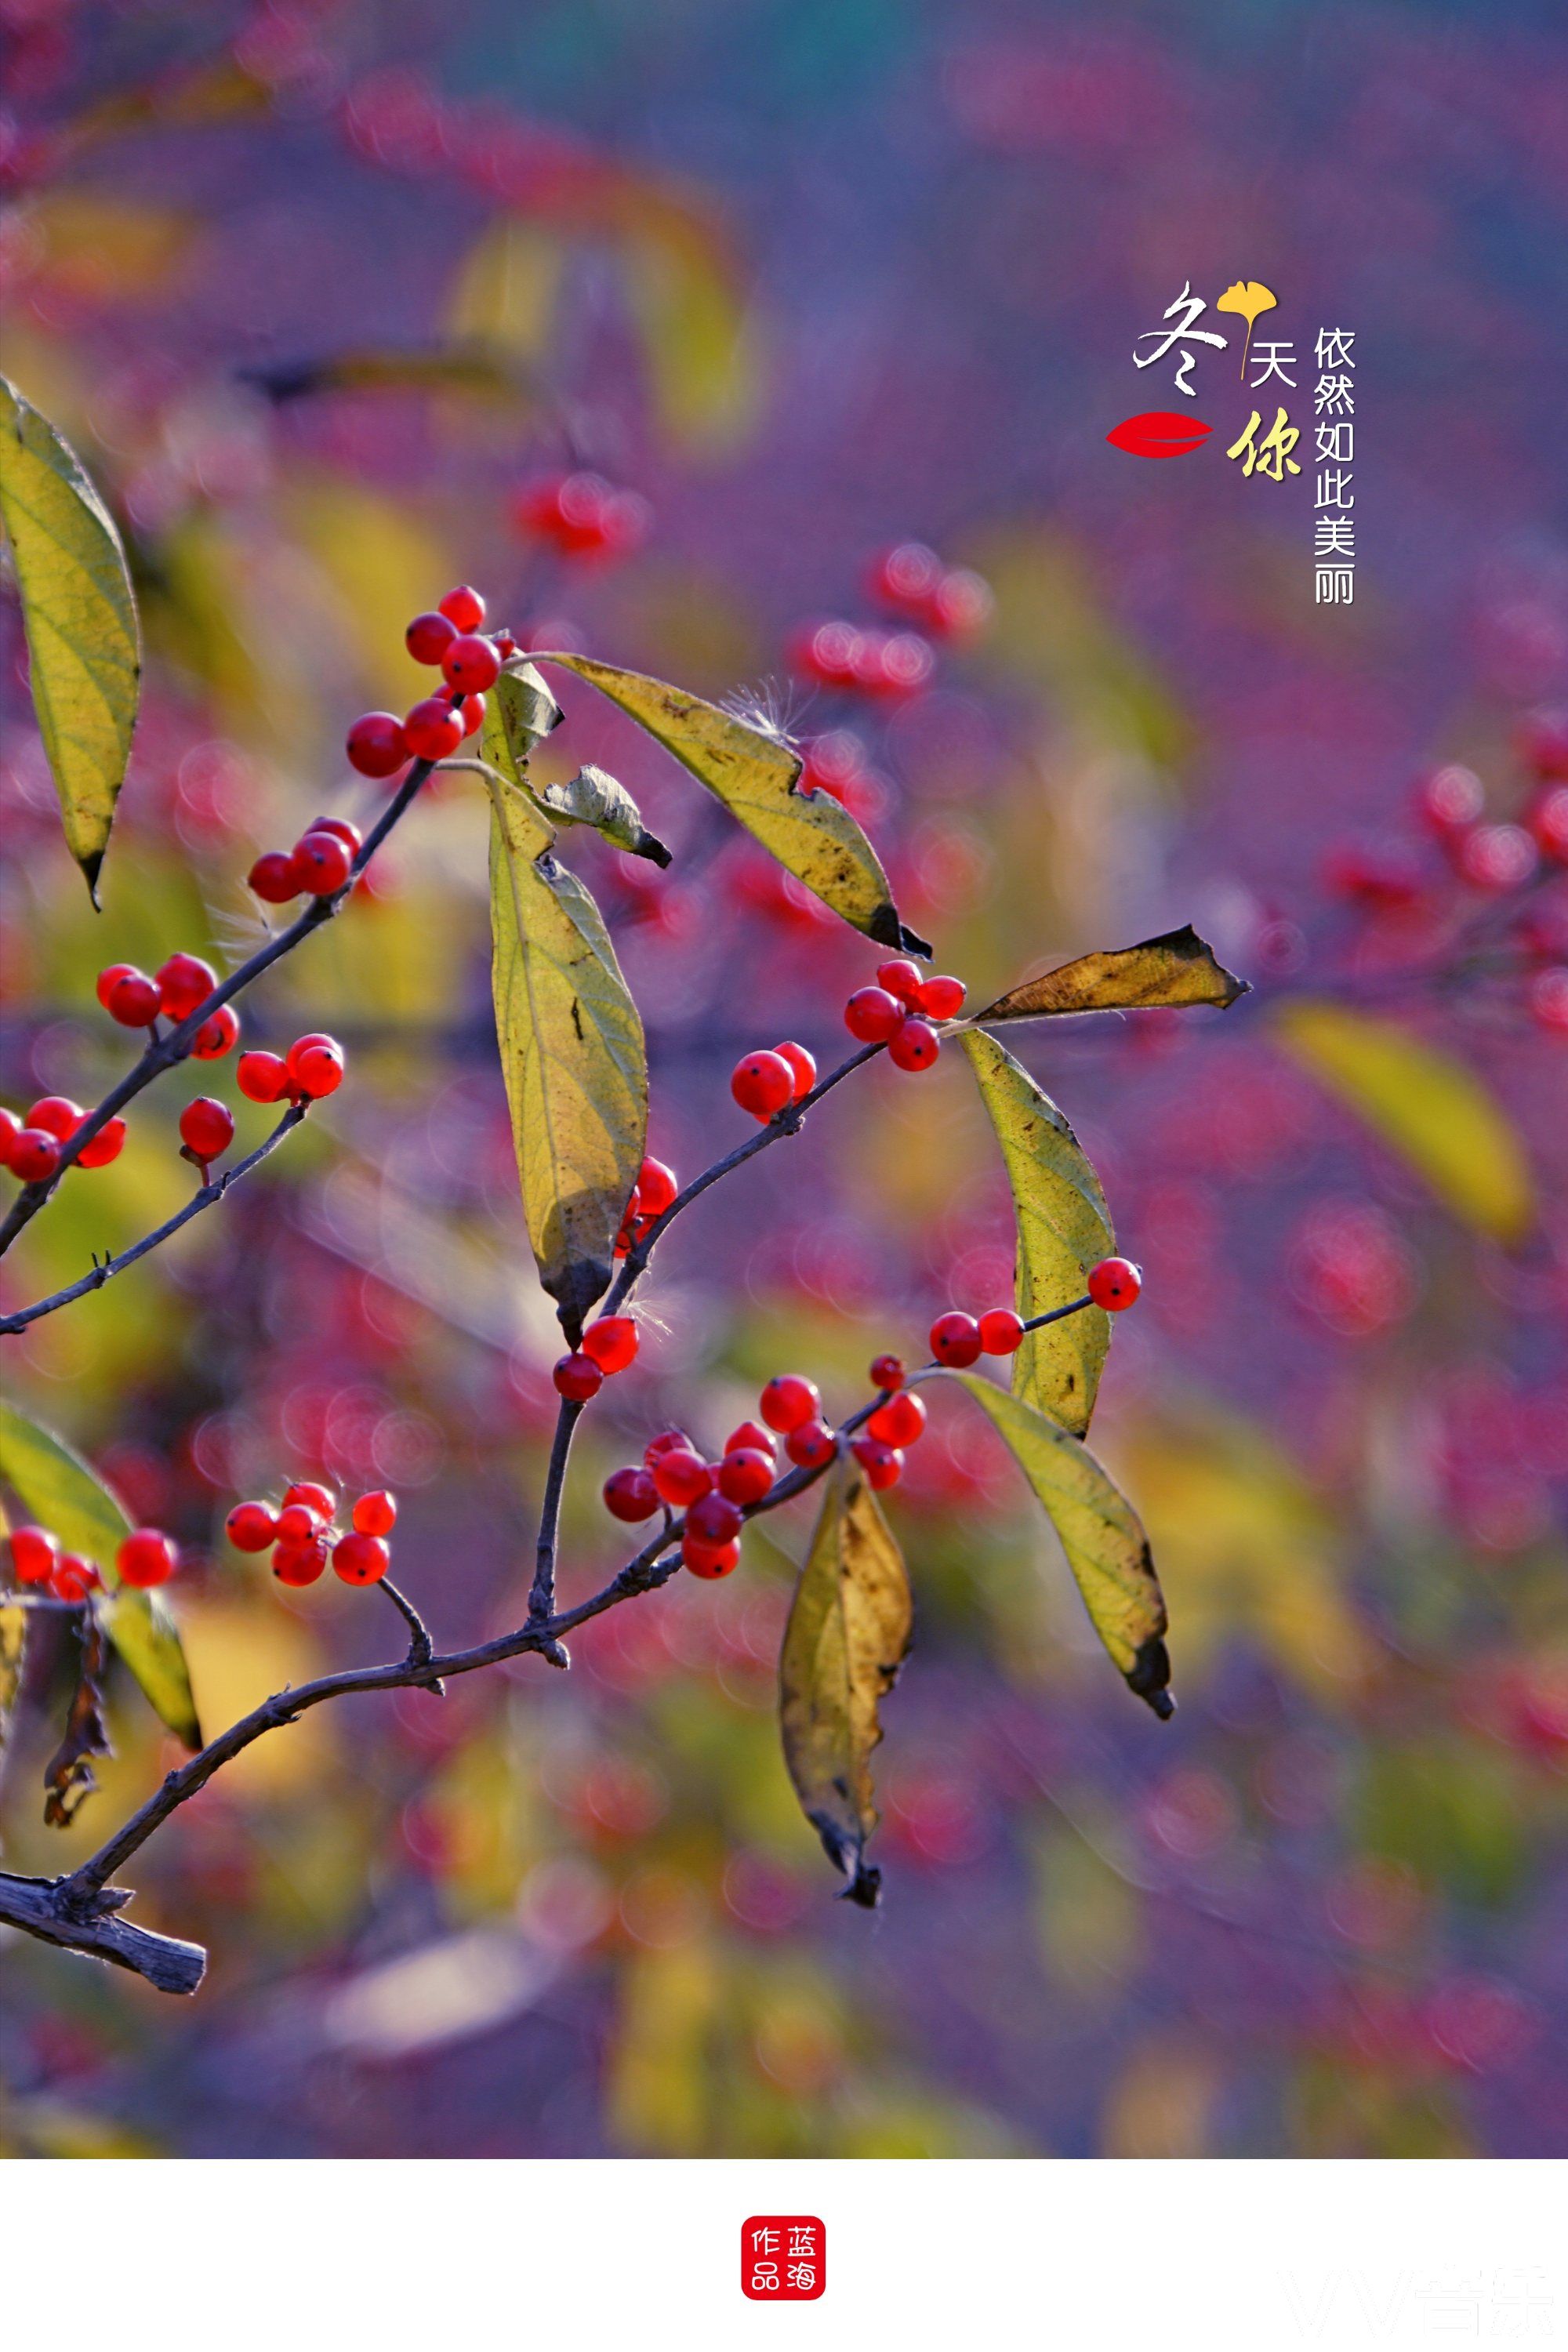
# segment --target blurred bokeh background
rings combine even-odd
[[[1148,1290],[1115,1334],[1094,1440],[1146,1515],[1170,1599],[1179,1714],[1161,1727],[1110,1670],[1027,1496],[945,1400],[891,1507],[918,1589],[917,1651],[885,1713],[881,1911],[849,1909],[788,1792],[772,1712],[776,1647],[805,1513],[771,1518],[727,1583],[676,1583],[583,1633],[569,1677],[528,1660],[430,1697],[353,1701],[264,1742],[137,1858],[138,1917],[212,1946],[209,1984],[190,2004],[27,1943],[7,1946],[1,2052],[10,2152],[70,2155],[1536,2155],[1568,2151],[1568,1646],[1563,1050],[1508,957],[1563,950],[1445,863],[1409,815],[1422,772],[1462,761],[1505,826],[1526,800],[1521,718],[1568,697],[1564,440],[1568,44],[1554,9],[1207,0],[1082,9],[986,0],[621,0],[215,5],[4,0],[5,371],[71,436],[127,530],[145,608],[147,695],[98,919],[65,852],[6,610],[1,1092],[97,1097],[130,1049],[92,1002],[99,966],[187,948],[232,963],[260,934],[244,871],[314,814],[378,806],[341,757],[356,710],[413,698],[403,623],[462,577],[529,643],[574,643],[715,695],[750,687],[806,738],[874,835],[942,968],[988,994],[1044,961],[1194,920],[1255,990],[1235,1011],[1033,1030],[1019,1047],[1079,1128]],[[110,1289],[9,1343],[7,1392],[75,1441],[193,1559],[174,1594],[211,1726],[286,1680],[389,1648],[374,1595],[284,1591],[222,1538],[231,1502],[303,1474],[400,1489],[397,1572],[448,1644],[518,1622],[557,1349],[525,1244],[489,1009],[482,800],[459,779],[415,812],[347,916],[247,999],[250,1044],[330,1027],[351,1049],[352,1082],[234,1200]],[[916,1347],[933,1311],[1008,1296],[1009,1204],[965,1069],[953,1055],[926,1079],[878,1070],[683,1223],[662,1252],[642,1356],[584,1424],[566,1522],[566,1594],[586,1593],[621,1555],[597,1483],[673,1417],[716,1443],[773,1369],[808,1370],[845,1411],[876,1348]],[[737,1052],[788,1034],[827,1055],[874,955],[773,876],[670,763],[586,695],[571,691],[549,773],[595,758],[625,777],[677,856],[668,877],[591,842],[573,857],[602,900],[649,1028],[655,1150],[689,1174],[741,1134],[724,1079]],[[1275,336],[1358,335],[1358,600],[1313,608],[1310,482],[1244,481],[1216,428],[1246,420],[1231,353],[1198,363],[1208,450],[1159,465],[1107,447],[1116,421],[1170,394],[1131,354],[1185,280],[1206,296],[1251,277],[1279,293]],[[1468,1189],[1386,1144],[1289,1048],[1284,1010],[1310,992],[1395,1022],[1484,1086]],[[992,583],[994,614],[910,698],[832,692],[789,670],[803,623],[868,616],[867,566],[911,536]],[[70,1180],[4,1268],[16,1305],[145,1230],[183,1196],[175,1082],[143,1098],[115,1166]],[[4,1770],[6,1862],[41,1871],[91,1847],[172,1759],[134,1691],[114,1690],[115,1759],[68,1834],[37,1819],[58,1667],[40,1652]],[[647,501],[636,546],[563,559],[516,519],[530,485],[576,468]],[[1455,978],[1454,932],[1480,919],[1501,957]]]

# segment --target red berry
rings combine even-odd
[[[403,724],[392,712],[375,711],[363,715],[351,727],[346,740],[346,754],[350,764],[361,774],[381,781],[394,776],[407,761],[413,752]]]
[[[454,621],[445,612],[428,612],[418,614],[408,624],[405,633],[405,646],[413,660],[427,666],[439,666],[447,648],[457,638],[458,632]]]
[[[314,819],[307,829],[308,834],[333,834],[346,845],[353,856],[356,856],[363,845],[363,835],[359,827],[347,819],[332,816],[324,816]]]
[[[447,702],[433,697],[413,707],[404,723],[404,733],[410,751],[419,760],[435,762],[454,754],[464,739],[461,718]]]
[[[278,1102],[289,1093],[290,1085],[288,1065],[282,1057],[268,1052],[252,1050],[241,1055],[237,1065],[237,1080],[241,1093],[253,1102],[269,1104]]]
[[[718,1580],[729,1574],[739,1564],[740,1546],[738,1538],[721,1546],[704,1545],[699,1538],[688,1536],[683,1538],[681,1555],[683,1563],[689,1572],[705,1580]]]
[[[1568,710],[1535,713],[1520,730],[1517,740],[1520,757],[1541,782],[1568,780]]]
[[[602,1385],[605,1375],[599,1364],[589,1355],[576,1350],[558,1360],[552,1370],[552,1381],[557,1391],[565,1400],[583,1402],[593,1397]]]
[[[468,634],[481,629],[485,618],[486,607],[484,599],[471,586],[460,585],[447,593],[439,601],[439,612],[450,621],[458,632]]]
[[[105,968],[99,973],[96,984],[96,992],[100,1004],[107,1011],[113,988],[121,981],[136,975],[136,968],[129,964],[117,963]]]
[[[1537,845],[1524,827],[1514,824],[1485,824],[1473,827],[1458,845],[1455,858],[1456,867],[1462,878],[1478,887],[1491,892],[1504,892],[1522,886],[1534,872],[1538,860]]]
[[[975,1318],[961,1311],[952,1310],[939,1317],[931,1327],[929,1338],[933,1358],[940,1363],[952,1368],[964,1368],[974,1363],[983,1350],[979,1325]]]
[[[63,1142],[72,1135],[85,1115],[80,1106],[65,1097],[47,1097],[35,1103],[26,1115],[23,1123],[24,1129],[39,1129]]]
[[[678,1195],[679,1184],[674,1171],[666,1165],[650,1157],[642,1161],[634,1195],[639,1213],[649,1217],[657,1217],[671,1205]]]
[[[958,568],[946,572],[924,615],[925,624],[934,635],[945,638],[967,638],[977,633],[990,617],[995,600],[987,581],[972,570]]]
[[[52,1576],[59,1554],[58,1541],[52,1534],[37,1526],[23,1526],[12,1531],[9,1540],[13,1566],[17,1580],[22,1583],[44,1583]]]
[[[791,1461],[798,1466],[814,1469],[822,1467],[831,1459],[835,1449],[834,1432],[820,1419],[812,1419],[793,1429],[785,1438],[785,1451]]]
[[[79,1604],[85,1600],[89,1592],[100,1587],[102,1580],[97,1568],[93,1563],[79,1556],[68,1554],[61,1557],[50,1580],[50,1589],[55,1597],[68,1603]]]
[[[867,987],[855,992],[847,1002],[844,1016],[846,1026],[853,1036],[864,1043],[882,1044],[889,1040],[906,1018],[901,1003],[885,990],[876,987]]]
[[[162,1006],[158,985],[146,975],[137,971],[132,971],[115,982],[108,992],[106,1008],[116,1022],[128,1027],[147,1027],[157,1016]]]
[[[119,1155],[125,1140],[126,1122],[116,1116],[107,1120],[102,1127],[78,1152],[76,1165],[89,1170],[111,1163]]]
[[[869,1415],[866,1426],[868,1434],[889,1447],[901,1449],[918,1441],[926,1427],[927,1414],[923,1400],[913,1391],[900,1390],[889,1397]]]
[[[386,1574],[390,1562],[390,1552],[385,1541],[376,1537],[354,1531],[342,1537],[333,1547],[331,1556],[334,1571],[343,1582],[357,1586],[367,1586],[379,1580]]]
[[[1025,1329],[1021,1318],[1011,1309],[998,1308],[985,1312],[979,1319],[979,1335],[983,1352],[994,1355],[1006,1355],[1015,1352],[1021,1343]]]
[[[237,1041],[240,1032],[239,1019],[230,1004],[223,1004],[199,1026],[190,1049],[195,1057],[206,1059],[221,1058],[228,1053]]]
[[[771,1453],[752,1447],[728,1450],[717,1467],[716,1478],[719,1493],[735,1505],[745,1507],[757,1503],[771,1489],[774,1479],[774,1463]]]
[[[886,551],[873,566],[869,583],[873,595],[894,610],[923,620],[944,579],[944,567],[933,550],[921,542],[908,541]]]
[[[583,1336],[582,1349],[607,1375],[619,1372],[630,1365],[638,1351],[639,1328],[631,1317],[612,1316],[601,1318],[587,1328]]]
[[[174,1023],[184,1022],[217,986],[216,973],[206,961],[181,951],[168,958],[154,975],[159,989],[161,1010]]]
[[[268,852],[258,858],[248,873],[248,887],[256,897],[269,904],[283,904],[299,896],[303,887],[293,854]]]
[[[1142,1269],[1125,1257],[1114,1256],[1100,1262],[1089,1272],[1086,1287],[1093,1303],[1108,1312],[1118,1312],[1131,1307],[1139,1297],[1142,1285]]]
[[[342,1083],[344,1072],[342,1051],[337,1041],[321,1033],[313,1033],[296,1041],[288,1053],[286,1066],[292,1087],[313,1100],[333,1093]]]
[[[492,685],[500,673],[500,660],[490,640],[477,634],[456,636],[442,656],[443,674],[447,683],[458,694],[481,693]]]
[[[1556,864],[1568,866],[1568,783],[1551,783],[1533,798],[1524,815],[1524,824],[1535,842],[1542,856]]]
[[[872,1385],[880,1391],[890,1391],[901,1389],[906,1378],[906,1368],[902,1359],[891,1354],[882,1354],[874,1359],[869,1367],[869,1378]]]
[[[25,1183],[45,1182],[56,1173],[60,1156],[60,1140],[44,1130],[24,1128],[18,1132],[10,1147],[9,1164],[14,1173]]]
[[[374,1490],[360,1496],[353,1506],[352,1519],[353,1528],[361,1534],[381,1538],[389,1537],[397,1522],[397,1505],[395,1496],[388,1490]]]
[[[931,1021],[945,1021],[956,1018],[962,1010],[966,995],[965,984],[952,975],[936,975],[923,982],[920,990],[919,1009]]]
[[[798,1100],[810,1092],[816,1083],[817,1066],[814,1056],[797,1043],[787,1041],[772,1049],[788,1065],[792,1074],[792,1099]]]
[[[1552,967],[1539,972],[1531,981],[1528,994],[1530,1013],[1538,1025],[1552,1034],[1568,1034],[1568,967]]]
[[[1485,793],[1480,778],[1471,771],[1458,765],[1447,765],[1428,774],[1418,782],[1414,796],[1415,813],[1426,828],[1441,839],[1464,831],[1479,818],[1485,806]]]
[[[226,1528],[229,1541],[239,1550],[249,1553],[258,1553],[269,1548],[276,1539],[279,1530],[276,1517],[267,1506],[259,1502],[243,1502],[227,1514]]]
[[[293,1587],[305,1587],[317,1581],[325,1570],[328,1558],[328,1546],[324,1538],[319,1536],[302,1543],[280,1543],[273,1554],[273,1573],[281,1582]]]
[[[924,982],[919,967],[910,959],[900,958],[887,961],[877,967],[876,985],[893,997],[909,1012],[920,1009]]]
[[[315,1513],[323,1523],[331,1523],[336,1509],[336,1497],[332,1490],[315,1481],[295,1481],[286,1488],[283,1497],[283,1507],[300,1505]]]
[[[645,1449],[644,1466],[650,1470],[663,1454],[675,1451],[696,1454],[697,1450],[692,1441],[687,1433],[678,1429],[672,1429],[657,1435]]]
[[[686,1508],[708,1493],[714,1486],[714,1471],[694,1452],[681,1448],[673,1448],[659,1454],[648,1467],[659,1498],[677,1508]]]
[[[135,1530],[121,1542],[116,1555],[121,1581],[136,1589],[145,1589],[161,1585],[174,1573],[178,1560],[177,1548],[170,1538],[157,1529],[147,1528]]]
[[[851,1451],[865,1473],[868,1482],[874,1489],[883,1490],[897,1483],[902,1472],[904,1458],[902,1453],[878,1439],[863,1433],[852,1440]]]
[[[5,1108],[0,1108],[0,1167],[9,1167],[11,1152],[16,1139],[22,1130],[22,1122],[16,1114]]]
[[[658,1507],[658,1495],[654,1480],[646,1468],[630,1466],[615,1471],[605,1482],[603,1495],[605,1506],[614,1517],[624,1522],[640,1522],[652,1516]]]
[[[727,1545],[738,1536],[743,1524],[742,1512],[735,1503],[720,1492],[709,1491],[691,1504],[687,1515],[687,1532],[700,1543],[716,1547]]]
[[[792,643],[787,656],[792,669],[824,685],[848,686],[855,682],[863,646],[863,634],[848,622],[831,620],[805,627]]]
[[[751,1450],[762,1451],[771,1458],[776,1451],[776,1437],[758,1422],[747,1420],[737,1426],[726,1440],[724,1450],[726,1454]]]
[[[287,1500],[277,1515],[276,1528],[277,1539],[289,1545],[307,1542],[319,1536],[331,1513],[319,1511],[303,1500]]]
[[[471,737],[479,731],[483,724],[486,709],[486,698],[483,693],[470,692],[465,696],[458,709],[465,739]]]
[[[209,1097],[198,1097],[181,1111],[178,1132],[193,1158],[205,1166],[226,1151],[234,1137],[234,1116],[223,1103]]]
[[[738,1106],[765,1124],[792,1099],[795,1081],[790,1064],[775,1052],[759,1051],[745,1055],[731,1073],[731,1091]]]
[[[889,1058],[900,1068],[908,1071],[919,1071],[931,1067],[939,1056],[941,1046],[937,1034],[924,1019],[912,1016],[903,1020],[888,1043]]]
[[[784,1434],[820,1416],[821,1398],[816,1384],[802,1376],[784,1375],[773,1378],[762,1391],[759,1407],[762,1419],[771,1429]]]
[[[293,854],[302,888],[316,898],[332,897],[350,878],[353,852],[335,832],[310,831],[300,841]]]

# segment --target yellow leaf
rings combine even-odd
[[[122,1588],[96,1602],[96,1613],[112,1644],[163,1722],[193,1751],[201,1748],[203,1739],[180,1631],[159,1592]]]
[[[1168,1692],[1170,1664],[1164,1642],[1166,1612],[1146,1536],[1135,1512],[1104,1469],[1079,1440],[1024,1401],[973,1373],[942,1370],[919,1377],[957,1381],[983,1408],[1013,1454],[1055,1527],[1095,1630],[1131,1687],[1163,1719],[1174,1711]]]
[[[611,1282],[614,1241],[646,1149],[647,1087],[642,1026],[597,907],[583,884],[551,855],[549,829],[520,791],[500,781],[491,786],[492,986],[499,1041],[528,1228],[544,1288],[556,1299],[568,1337],[575,1339],[582,1317]]]
[[[1206,943],[1188,925],[1122,950],[1095,951],[1019,985],[969,1018],[978,1024],[1100,1011],[1206,1005],[1226,1008],[1248,990],[1248,984],[1219,965]]]
[[[399,709],[429,688],[431,671],[415,663],[404,649],[404,632],[410,615],[429,606],[453,572],[442,541],[410,513],[406,504],[368,488],[324,478],[310,483],[292,498],[289,509],[298,534],[338,598],[343,622],[354,643],[368,688]]]
[[[1019,1064],[985,1033],[973,1029],[961,1037],[1006,1163],[1017,1221],[1016,1310],[1026,1321],[1083,1296],[1088,1270],[1115,1248],[1109,1210],[1097,1176],[1061,1112]],[[1013,1359],[1013,1391],[1079,1437],[1087,1431],[1110,1336],[1110,1318],[1092,1306],[1027,1336]]]
[[[51,425],[4,378],[0,378],[0,514],[11,544],[29,654],[32,693],[42,737],[58,793],[66,838],[97,904],[97,881],[130,751],[138,698],[141,656],[135,604],[123,549],[112,519],[72,452]]]
[[[852,1457],[840,1456],[828,1475],[821,1515],[793,1600],[780,1660],[780,1715],[786,1763],[803,1809],[816,1829],[829,1857],[849,1878],[848,1897],[868,1908],[876,1904],[881,1874],[865,1862],[865,1847],[877,1824],[870,1770],[870,1755],[882,1737],[879,1709],[908,1652],[912,1622],[912,1603],[904,1561],[870,1487]]]
[[[796,791],[802,762],[788,745],[703,700],[653,678],[574,654],[539,654],[535,658],[567,667],[592,684],[674,755],[785,868],[850,924],[880,944],[929,955],[929,944],[903,929],[891,898],[887,874],[859,826],[840,803],[824,792],[805,797]]]
[[[1241,281],[1230,286],[1215,301],[1215,310],[1241,316],[1247,320],[1247,331],[1238,373],[1245,373],[1252,331],[1258,316],[1277,306],[1277,299],[1273,292],[1259,281]]]
[[[4,1746],[7,1725],[20,1683],[24,1649],[29,1612],[20,1601],[0,1601],[0,1748]]]
[[[198,226],[187,212],[130,202],[122,194],[61,187],[44,194],[27,216],[40,241],[40,265],[56,290],[97,306],[108,301],[137,301],[154,292],[166,299],[172,289],[169,282],[190,254]]]
[[[534,359],[543,354],[553,320],[563,260],[560,241],[515,218],[500,217],[488,226],[462,263],[447,306],[447,323],[450,335],[460,343],[491,347],[521,358]]]
[[[1303,999],[1275,1008],[1274,1030],[1296,1060],[1410,1164],[1451,1212],[1482,1234],[1504,1244],[1518,1244],[1535,1221],[1534,1188],[1521,1142],[1503,1110],[1469,1068],[1393,1023],[1327,1000]]]
[[[731,265],[704,226],[669,207],[646,209],[626,241],[626,288],[645,339],[655,394],[662,420],[675,439],[711,454],[735,442],[752,419],[760,379],[749,316]]]

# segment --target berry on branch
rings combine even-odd
[[[360,1496],[353,1506],[352,1520],[354,1530],[362,1534],[382,1538],[391,1536],[397,1518],[397,1505],[395,1496],[388,1490],[374,1490]]]
[[[161,1010],[173,1023],[184,1022],[217,986],[217,974],[206,961],[182,951],[168,958],[154,975],[159,989]]]
[[[613,1472],[604,1484],[603,1498],[611,1515],[625,1523],[641,1522],[651,1517],[658,1507],[659,1496],[653,1478],[646,1469],[629,1466]]]
[[[268,1052],[253,1050],[241,1055],[237,1065],[236,1077],[241,1093],[255,1103],[272,1104],[284,1098],[291,1089],[288,1065],[282,1057]]]
[[[979,1324],[974,1318],[956,1309],[939,1316],[931,1327],[929,1338],[932,1355],[936,1361],[950,1368],[963,1369],[974,1363],[983,1350]]]
[[[331,1559],[334,1571],[342,1581],[352,1585],[367,1586],[380,1580],[386,1573],[390,1564],[389,1548],[384,1539],[354,1531],[341,1538],[332,1549]]]
[[[405,633],[405,646],[412,658],[426,666],[439,667],[447,650],[458,637],[458,630],[450,617],[442,611],[419,614],[408,624]]]
[[[1142,1269],[1125,1257],[1114,1256],[1100,1262],[1088,1274],[1086,1287],[1094,1304],[1110,1313],[1121,1311],[1135,1304],[1142,1286]]]
[[[1024,1336],[1024,1326],[1021,1318],[1010,1308],[994,1308],[980,1316],[978,1328],[983,1353],[994,1355],[1006,1355],[1016,1352]]]
[[[238,1549],[247,1553],[258,1553],[268,1549],[277,1538],[279,1531],[277,1518],[265,1504],[253,1501],[238,1504],[227,1515],[226,1528],[229,1541]]]
[[[190,1050],[196,1058],[214,1059],[224,1057],[237,1043],[240,1034],[240,1022],[230,1004],[223,1004],[197,1030]]]
[[[486,614],[485,600],[476,590],[465,584],[452,589],[439,600],[438,610],[460,634],[470,634],[482,628]]]
[[[602,1385],[605,1375],[601,1367],[589,1354],[575,1350],[559,1359],[552,1369],[552,1381],[558,1392],[567,1401],[583,1402],[592,1398]]]
[[[869,1416],[866,1424],[868,1434],[891,1448],[901,1449],[916,1442],[923,1433],[927,1420],[926,1406],[919,1394],[910,1390],[901,1390],[886,1398]]]
[[[640,1336],[637,1325],[632,1318],[626,1316],[613,1316],[601,1318],[587,1328],[583,1335],[582,1350],[607,1375],[617,1373],[629,1366],[637,1355]]]
[[[793,1097],[795,1077],[789,1063],[777,1052],[759,1051],[744,1055],[731,1075],[731,1091],[738,1106],[764,1124],[773,1118]]]
[[[168,1536],[155,1528],[142,1528],[127,1536],[118,1548],[117,1565],[121,1582],[137,1589],[149,1589],[161,1585],[174,1574],[178,1560],[177,1548]]]
[[[931,1066],[940,1055],[941,1045],[936,1033],[925,1020],[917,1016],[903,1019],[887,1044],[889,1056],[895,1066],[906,1071],[921,1071]]]
[[[761,1418],[772,1429],[784,1435],[820,1416],[821,1398],[816,1384],[802,1376],[785,1374],[773,1378],[763,1390],[759,1403]]]
[[[187,1154],[202,1167],[205,1182],[207,1166],[226,1150],[234,1138],[234,1116],[223,1103],[210,1097],[198,1097],[181,1112],[178,1129]]]
[[[866,987],[853,992],[846,1003],[844,1017],[846,1025],[851,1034],[863,1044],[885,1044],[900,1026],[906,1016],[900,1002],[881,987]]]
[[[392,712],[375,711],[363,715],[350,728],[346,740],[346,756],[351,766],[361,774],[374,780],[388,780],[405,765],[413,753],[402,723]]]

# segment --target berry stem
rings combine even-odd
[[[96,1263],[91,1271],[73,1283],[26,1307],[0,1318],[0,1336],[18,1334],[37,1321],[91,1292],[100,1289],[108,1281],[163,1244],[201,1212],[221,1201],[229,1188],[267,1158],[305,1117],[310,1105],[303,1103],[291,1107],[270,1133],[250,1154],[224,1171],[216,1181],[205,1181],[175,1214],[118,1255]]]
[[[363,843],[342,888],[331,898],[315,898],[292,924],[274,936],[224,980],[184,1020],[151,1042],[140,1058],[62,1143],[57,1168],[48,1179],[23,1187],[0,1224],[0,1256],[49,1198],[61,1177],[104,1125],[164,1070],[187,1056],[199,1028],[220,1007],[238,996],[265,971],[339,912],[371,858],[404,814],[431,772],[431,762],[417,760]]]
[[[434,1655],[432,1639],[420,1615],[411,1601],[389,1578],[383,1576],[376,1586],[395,1607],[410,1631],[411,1638],[406,1662],[411,1665],[428,1666]],[[444,1683],[437,1678],[426,1685],[437,1696],[445,1696]]]

